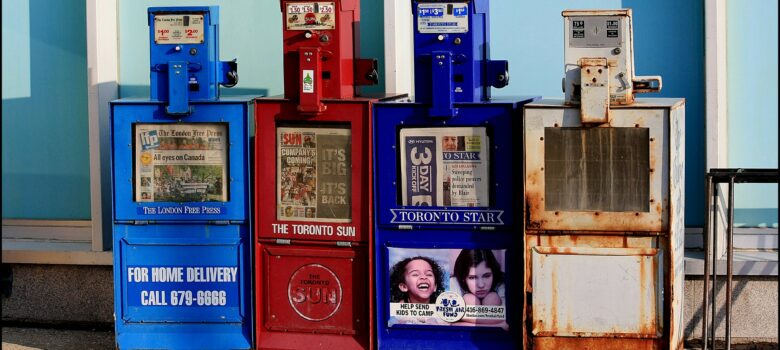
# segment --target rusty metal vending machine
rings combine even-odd
[[[285,93],[283,97],[258,99],[256,114],[257,135],[255,156],[256,206],[256,345],[258,349],[368,349],[372,347],[371,261],[371,132],[371,106],[373,99],[356,96],[356,86],[377,83],[376,60],[357,58],[360,13],[359,0],[305,1],[282,0],[280,4],[283,20]]]
[[[682,315],[684,214],[684,99],[670,98],[634,99],[634,93],[660,91],[661,77],[639,77],[634,75],[631,9],[606,11],[564,11],[565,100],[543,100],[524,106],[525,178],[525,270],[524,341],[529,349],[682,349]]]
[[[521,106],[534,98],[490,99],[490,87],[504,87],[508,82],[508,62],[489,58],[488,1],[445,1],[415,0],[411,2],[414,21],[415,102],[376,103],[374,108],[375,252],[378,347],[382,349],[490,349],[519,348],[522,342],[521,333],[522,288],[521,211],[518,199],[522,194],[521,169],[515,159],[521,158]]]
[[[248,349],[252,348],[250,207],[249,194],[249,117],[253,111],[253,98],[219,98],[218,85],[232,86],[237,83],[237,62],[219,62],[218,57],[218,7],[157,7],[148,9],[150,37],[151,99],[119,99],[111,103],[111,120],[114,234],[113,253],[116,345],[121,349]]]

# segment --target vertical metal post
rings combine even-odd
[[[729,181],[729,199],[728,206],[727,241],[727,278],[726,301],[726,350],[730,350],[731,342],[731,318],[732,296],[733,259],[733,234],[734,212],[734,182],[735,178],[732,174]]]
[[[704,276],[703,287],[704,293],[702,311],[702,334],[703,350],[708,350],[708,334],[707,330],[708,325],[709,297],[709,287],[710,277],[709,279],[710,253],[714,254],[710,248],[710,245],[712,241],[711,232],[711,227],[710,223],[712,219],[711,205],[712,201],[712,176],[707,173],[705,183],[705,197],[706,195],[705,205],[706,211],[703,232],[704,258]]]
[[[718,250],[717,227],[718,200],[719,196],[717,182],[713,186],[714,192],[713,209],[714,215],[711,223],[713,227],[713,238],[712,242],[713,246],[712,259],[712,280],[713,278],[712,287],[712,294],[713,298],[711,314],[712,316],[711,332],[712,336],[712,347],[715,348],[715,344],[717,325],[717,296],[718,292],[717,283],[718,258],[717,253]]]

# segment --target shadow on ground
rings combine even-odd
[[[30,350],[34,349],[57,350],[94,350],[115,349],[114,336],[114,332],[105,330],[75,330],[32,328],[10,327],[3,327],[2,332],[2,350]]]

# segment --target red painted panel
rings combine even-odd
[[[257,348],[356,349],[366,349],[370,347],[369,334],[370,325],[369,272],[367,247],[342,248],[310,246],[290,246],[271,244],[258,244],[258,266],[256,273],[259,288],[256,301],[257,313]]]

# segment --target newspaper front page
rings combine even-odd
[[[277,127],[277,219],[284,221],[312,221],[342,223],[351,222],[351,130],[346,128],[315,128]]]
[[[228,138],[226,125],[215,123],[202,123],[197,124],[135,124],[135,202],[224,202],[228,201],[227,180],[228,155],[227,150]]]
[[[400,131],[401,151],[402,205],[419,206],[484,207],[489,206],[489,170],[489,141],[484,127],[450,127],[448,128],[405,128]]]

